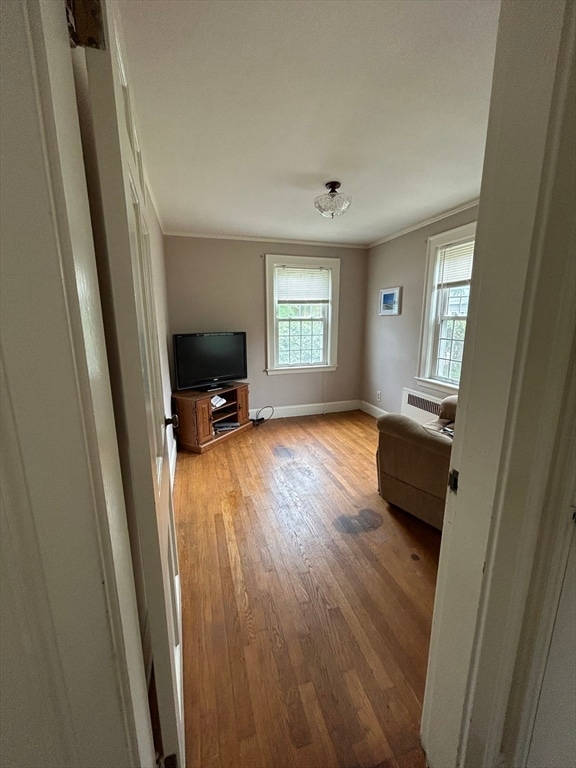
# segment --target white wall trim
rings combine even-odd
[[[348,400],[344,401],[336,401],[325,403],[315,403],[274,407],[274,413],[271,418],[275,419],[311,415],[320,415],[330,413],[360,410],[376,418],[386,414],[386,411],[362,400]],[[250,408],[250,418],[255,418],[258,411],[271,406],[260,406],[260,408]],[[261,415],[267,419],[269,416],[267,411]]]
[[[365,401],[360,401],[360,410],[376,418],[387,414],[388,412],[384,410]]]
[[[434,393],[435,395],[443,398],[450,395],[458,395],[459,387],[442,382],[418,376],[413,377],[419,386],[426,390]]]
[[[255,242],[285,243],[289,245],[296,245],[345,248],[368,250],[414,231],[475,207],[479,204],[479,199],[477,198],[461,205],[443,212],[428,219],[420,221],[403,229],[370,243],[347,243],[282,239],[264,237],[228,235],[201,233],[177,230],[162,227],[162,231],[165,236],[172,236],[202,239],[233,240]],[[156,212],[158,216],[158,208],[155,203]],[[160,216],[157,217],[161,223]],[[152,197],[151,186],[150,191]]]
[[[264,243],[277,243],[289,245],[298,245],[318,247],[357,249],[367,250],[370,245],[363,243],[347,243],[316,241],[281,239],[265,237],[211,234],[194,233],[183,231],[163,229],[163,234],[166,236],[185,237],[189,238],[240,241]]]
[[[312,415],[320,415],[330,413],[358,410],[363,410],[361,400],[348,400],[323,403],[317,403],[283,406],[274,406],[274,412],[271,418],[276,419]],[[258,411],[269,406],[261,406],[258,408],[250,408],[250,418],[255,418]],[[262,414],[264,418],[268,419],[268,413],[267,411]]]
[[[164,229],[162,220],[158,204],[151,185],[149,179],[148,174],[143,160],[143,171],[145,186],[145,191],[148,196],[153,208],[162,233],[164,235]]]
[[[479,199],[477,198],[468,202],[430,218],[419,222],[406,228],[386,236],[368,245],[369,250],[370,249],[400,237],[409,233],[443,220],[454,215],[471,209],[479,204]]]
[[[314,372],[318,373],[332,372],[337,370],[338,366],[336,365],[311,365],[309,366],[278,368],[266,368],[264,372],[268,375],[302,374],[314,373]]]

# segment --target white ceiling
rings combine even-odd
[[[243,237],[366,245],[479,197],[499,7],[499,0],[120,0],[128,72],[132,83],[145,164],[165,232],[210,236]],[[324,182],[334,179],[342,181],[342,192],[353,196],[349,212],[333,220],[321,217],[313,207],[313,198],[324,191]]]

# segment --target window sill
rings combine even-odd
[[[415,379],[420,385],[444,395],[457,395],[459,391],[459,387],[457,386],[435,380],[416,376]]]
[[[270,368],[265,371],[268,375],[286,374],[305,373],[335,371],[337,367],[333,365],[331,366],[324,365],[320,366],[289,367],[283,368]]]

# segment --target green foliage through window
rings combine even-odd
[[[278,358],[279,365],[294,366],[321,364],[325,363],[325,345],[326,305],[320,304],[291,304],[277,304]]]
[[[437,354],[433,373],[433,377],[454,384],[458,384],[460,379],[464,342],[465,337],[470,286],[466,284],[439,288],[437,294],[437,300],[442,312],[439,322],[439,330],[437,344]]]

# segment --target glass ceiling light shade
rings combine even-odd
[[[315,198],[314,205],[317,211],[325,217],[332,218],[341,215],[350,207],[351,201],[351,197],[337,192],[341,185],[339,181],[329,181],[325,185],[329,192]]]

